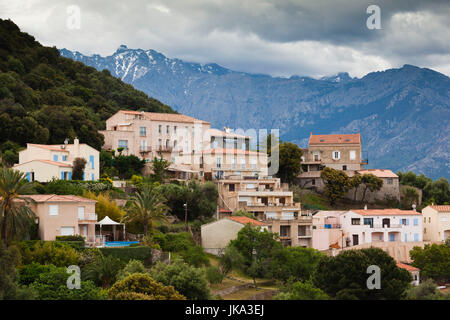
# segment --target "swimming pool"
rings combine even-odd
[[[130,246],[130,245],[135,243],[139,243],[139,241],[108,241],[110,242],[105,242],[105,247],[119,247]]]

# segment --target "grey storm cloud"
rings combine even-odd
[[[32,0],[13,2],[6,0],[0,0],[0,18],[12,18],[23,30],[32,34],[44,44],[79,51],[85,54],[98,53],[104,55],[112,54],[121,43],[133,48],[154,49],[169,56],[203,63],[214,62],[236,70],[286,76],[294,74],[314,76],[328,75],[341,71],[348,71],[351,75],[360,76],[372,71],[401,66],[406,63],[432,68],[450,75],[450,27],[448,18],[450,14],[450,0],[394,0],[390,1],[348,0],[167,0],[96,1],[80,0]],[[365,26],[369,14],[365,11],[369,5],[379,5],[381,12],[381,30],[370,30]],[[68,13],[66,8],[75,4],[80,10],[81,28],[76,30],[67,28]]]

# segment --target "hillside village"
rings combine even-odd
[[[182,114],[113,77],[107,70],[100,71],[60,56],[57,49],[41,46],[32,36],[21,32],[11,20],[0,20],[0,135],[0,269],[4,271],[0,280],[0,299],[11,300],[301,300],[389,300],[449,299],[450,265],[450,191],[447,178],[433,179],[410,172],[394,172],[388,168],[369,168],[371,150],[363,144],[361,134],[322,134],[320,127],[299,140],[310,139],[306,149],[280,139],[274,133],[258,135],[254,132],[211,127],[210,122]],[[370,290],[367,285],[367,267],[377,265],[383,274],[381,290]],[[74,291],[67,285],[74,265],[80,276],[81,287]]]
[[[277,177],[268,175],[268,153],[250,149],[255,144],[250,136],[234,133],[229,129],[220,130],[211,128],[208,122],[184,115],[120,110],[106,121],[106,129],[100,132],[105,138],[102,152],[138,157],[143,163],[141,172],[143,176],[155,176],[155,163],[164,164],[162,182],[181,184],[196,180],[201,184],[213,183],[217,191],[216,207],[210,215],[210,219],[201,225],[196,240],[206,253],[221,257],[245,226],[251,226],[270,233],[285,247],[313,248],[331,257],[350,249],[379,248],[388,253],[400,267],[412,272],[414,285],[420,282],[420,270],[412,266],[413,261],[409,253],[415,247],[444,243],[450,236],[450,206],[429,204],[421,212],[415,209],[421,203],[413,203],[410,209],[379,208],[380,199],[401,200],[401,188],[398,175],[387,169],[364,169],[370,159],[363,156],[360,134],[326,135],[310,135],[308,148],[303,150],[299,161],[302,168],[293,185],[323,195],[327,187],[322,172],[326,167],[345,173],[349,178],[371,176],[380,180],[379,187],[372,191],[350,188],[341,197],[350,200],[361,199],[359,208],[350,208],[346,210],[316,210],[303,207],[301,202],[296,201],[289,184]],[[96,212],[96,200],[74,195],[36,194],[23,197],[37,218],[39,239],[46,241],[81,236],[86,246],[102,248],[110,246],[125,247],[143,240],[142,235],[126,232],[124,219],[116,221],[107,216],[100,220]],[[83,159],[81,181],[110,181],[112,185],[123,190],[139,190],[137,174],[130,180],[121,180],[101,172],[100,152],[75,138],[71,144],[67,140],[58,145],[27,144],[27,148],[19,152],[19,162],[12,169],[20,171],[29,183],[51,184],[56,180],[73,181],[76,159]],[[189,203],[184,204],[186,230],[195,235],[188,223]],[[102,233],[102,227],[110,230]]]

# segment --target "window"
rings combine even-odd
[[[174,140],[173,147],[175,150],[177,146],[177,140]]]
[[[59,209],[58,205],[50,205],[49,208],[49,215],[52,216],[57,216],[58,214],[58,209]]]
[[[313,186],[316,185],[316,180],[314,179],[312,179],[311,183]]]
[[[161,134],[162,132],[162,125],[158,125],[158,133]]]
[[[404,225],[408,226],[409,224],[409,219],[401,219],[401,224]]]
[[[245,159],[246,158],[241,158],[241,168],[244,169],[245,169],[246,164]]]
[[[85,207],[78,207],[78,219],[80,220],[84,220],[85,218]]]
[[[444,216],[442,216],[441,219],[442,222],[446,222],[447,220],[448,219]]]
[[[418,226],[418,218],[414,218],[413,222],[414,226]]]
[[[232,158],[232,169],[235,169],[236,167],[236,159],[234,158]]]
[[[349,156],[350,156],[350,160],[355,160],[356,158],[356,152],[355,150],[351,150]]]
[[[388,178],[387,180],[387,184],[393,184],[393,178]]]
[[[419,235],[420,234],[416,233],[414,235],[414,241],[417,242],[419,241]]]
[[[426,217],[424,217],[424,223],[426,223]]]
[[[318,151],[314,151],[313,154],[314,161],[320,161],[320,156]]]
[[[74,235],[75,233],[75,227],[61,227],[61,235],[63,236],[70,235]]]
[[[126,150],[129,148],[127,147],[128,141],[126,140],[118,140],[118,148],[122,148]]]
[[[146,135],[146,127],[140,127],[140,135],[141,137],[145,137]]]
[[[290,235],[290,226],[280,226],[280,236],[283,237],[289,237]]]
[[[404,242],[407,242],[408,240],[406,232],[404,235]]]
[[[429,221],[427,222],[431,223],[431,217],[429,217]]]
[[[166,127],[166,134],[169,134],[170,128],[170,127],[168,124]]]
[[[62,155],[62,161],[67,161],[67,155]]]
[[[175,135],[177,132],[177,126],[176,127],[175,125],[173,129]]]
[[[160,139],[158,139],[158,145],[161,150],[162,144],[162,140]]]
[[[216,166],[217,168],[221,168],[221,164],[222,160],[221,157],[217,157],[216,160]]]
[[[253,169],[257,169],[257,159],[252,159],[252,167]]]
[[[360,218],[352,218],[351,220],[351,224],[354,225],[360,225]]]
[[[230,192],[235,191],[235,184],[229,184],[229,190]]]
[[[53,155],[53,161],[57,162],[58,160],[58,155]]]
[[[170,145],[170,140],[167,139],[166,142],[166,149],[169,149]]]
[[[363,222],[365,226],[366,225],[370,225],[370,227],[373,227],[373,218],[364,218]]]
[[[333,151],[332,154],[332,159],[335,160],[339,160],[340,158],[340,152],[338,151]]]
[[[341,170],[346,171],[347,170],[347,166],[345,165],[343,165],[343,169]]]
[[[92,154],[89,159],[91,159],[89,161],[91,165],[91,169],[94,169],[94,157]]]

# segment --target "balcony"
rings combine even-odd
[[[173,148],[174,147],[166,146],[159,146],[157,149],[158,152],[172,152]]]
[[[93,222],[97,222],[98,218],[97,214],[93,213],[79,213],[78,216],[78,221],[84,221]]]
[[[140,153],[146,153],[151,152],[151,147],[149,146],[140,146]]]

